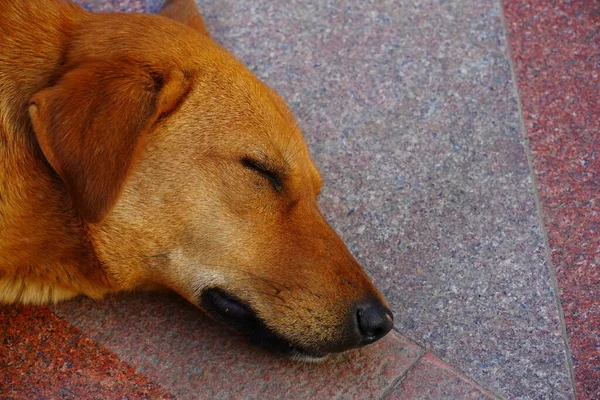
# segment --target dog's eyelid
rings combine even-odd
[[[248,168],[257,172],[268,180],[276,191],[281,191],[283,185],[280,173],[275,171],[264,162],[255,159],[250,157],[243,157],[241,160],[242,165]]]

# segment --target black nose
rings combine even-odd
[[[357,305],[356,320],[361,336],[361,340],[360,344],[364,345],[372,343],[384,337],[393,327],[393,315],[379,300],[368,300]]]

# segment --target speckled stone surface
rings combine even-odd
[[[108,399],[126,398],[139,399],[175,399],[172,395],[127,364],[117,359],[117,357],[45,308],[33,308],[0,306],[0,399],[81,399],[85,398]]]
[[[488,393],[466,378],[456,373],[453,368],[442,362],[430,353],[426,353],[404,379],[399,387],[391,392],[386,398],[386,400],[455,400],[453,399],[491,400],[495,398],[492,394]]]
[[[327,0],[256,0],[251,2],[203,0],[199,4],[212,35],[286,98],[300,120],[326,182],[321,202],[325,212],[392,303],[397,329],[485,388],[504,398],[573,398],[573,394],[552,283],[524,143],[524,137],[498,1],[389,0],[336,2]],[[397,334],[352,356],[345,355],[323,366],[300,366],[277,359],[243,343],[239,337],[204,319],[198,311],[177,298],[136,295],[96,304],[84,299],[59,305],[54,310],[178,397],[227,397],[239,392],[248,398],[263,396],[370,398],[385,394],[395,387],[423,351]],[[459,393],[464,382],[451,379],[462,374],[423,361],[414,368],[444,393]],[[94,11],[156,10],[161,1],[79,1]]]
[[[582,399],[600,398],[600,129],[600,1],[545,2],[508,0],[504,2],[526,126],[529,137],[552,258],[556,270],[573,359],[578,396]]]
[[[95,302],[85,299],[62,304],[53,309],[60,315],[66,317],[75,325],[116,353],[120,357],[153,379],[181,399],[278,399],[377,399],[397,382],[422,353],[418,347],[394,333],[373,345],[354,352],[345,353],[319,364],[294,363],[268,353],[246,343],[241,336],[209,320],[195,307],[178,297],[152,294],[141,294],[114,298],[101,302]]]
[[[506,397],[572,397],[564,340],[559,327],[559,315],[553,291],[525,148],[518,104],[511,73],[500,1],[404,1],[392,0],[343,2],[258,0],[251,1],[199,1],[213,37],[240,57],[251,69],[285,97],[300,120],[326,181],[321,203],[326,214],[391,301],[399,331],[422,344],[479,383]]]
[[[88,11],[99,12],[145,12],[147,9],[147,4],[146,0],[70,0]]]

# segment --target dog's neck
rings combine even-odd
[[[110,284],[96,255],[86,227],[74,210],[64,186],[45,160],[31,127],[28,114],[28,107],[31,97],[38,91],[51,85],[69,44],[69,32],[75,23],[72,19],[77,12],[64,13],[64,7],[76,7],[70,4],[54,1],[41,2],[25,0],[0,2],[0,21],[11,21],[0,29],[0,42],[2,46],[0,53],[0,302],[39,302],[55,301],[81,292],[96,297],[101,293],[90,292],[91,288],[110,288]],[[31,292],[40,294],[32,297]]]

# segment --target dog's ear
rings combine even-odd
[[[199,32],[205,36],[210,38],[210,35],[198,10],[194,0],[167,0],[163,7],[158,14],[171,19],[180,22]]]
[[[108,62],[101,61],[81,65],[65,73],[54,86],[34,94],[29,107],[29,113],[39,145],[49,163],[64,182],[76,208],[86,221],[93,223],[103,220],[115,204],[134,165],[149,131],[174,110],[183,100],[191,87],[190,75],[178,70],[162,70],[125,61]]]

